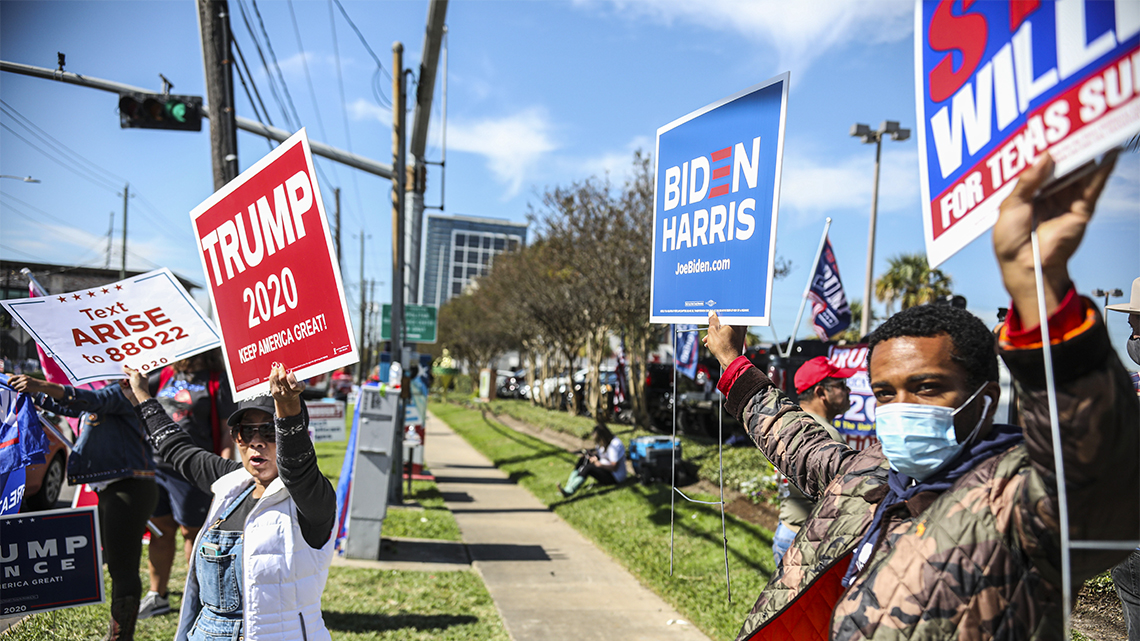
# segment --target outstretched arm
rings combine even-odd
[[[1020,480],[1018,500],[1009,504],[1010,514],[997,517],[1010,523],[1012,536],[1048,580],[1060,585],[1059,501],[1041,331],[1030,232],[1036,225],[1043,273],[1044,302],[1047,311],[1066,486],[1069,537],[1073,540],[1134,540],[1139,527],[1140,479],[1136,457],[1140,411],[1129,380],[1110,343],[1094,303],[1078,296],[1069,277],[1068,263],[1078,247],[1116,159],[1112,152],[1093,170],[1060,190],[1042,196],[1037,193],[1054,168],[1047,154],[1025,172],[1002,206],[993,234],[995,253],[1014,307],[1000,333],[1000,352],[1014,376],[1030,465]],[[1072,556],[1073,580],[1078,583],[1128,555],[1123,551],[1075,551]]]

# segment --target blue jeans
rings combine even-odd
[[[1129,641],[1140,641],[1140,550],[1133,552],[1127,559],[1112,569],[1111,574],[1118,597],[1122,604],[1124,617],[1127,627]]]
[[[796,533],[789,528],[781,521],[778,525],[773,537],[772,550],[775,564],[778,568],[786,551],[790,548],[795,537]]]

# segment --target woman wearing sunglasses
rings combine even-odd
[[[333,553],[332,530],[335,514],[335,493],[329,481],[321,475],[308,431],[308,416],[299,397],[304,385],[277,363],[272,366],[269,382],[272,397],[263,396],[243,401],[228,422],[242,462],[231,461],[194,445],[186,432],[178,428],[159,403],[150,396],[145,375],[124,367],[129,379],[122,382],[123,392],[135,406],[159,454],[189,481],[214,495],[206,522],[196,540],[182,603],[176,641],[208,641],[237,638],[331,640],[321,615],[321,599]]]

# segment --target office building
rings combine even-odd
[[[527,224],[498,219],[455,215],[451,216],[428,214],[426,246],[420,270],[421,278],[419,297],[421,304],[440,306],[452,297],[461,294],[472,281],[489,272],[495,255],[525,247]]]

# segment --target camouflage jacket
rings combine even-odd
[[[925,492],[891,508],[884,520],[883,533],[862,570],[847,589],[840,585],[852,553],[871,521],[878,503],[888,494],[888,464],[877,444],[859,453],[835,441],[755,368],[744,370],[734,382],[726,401],[763,453],[817,504],[743,624],[738,639],[854,640],[859,639],[923,639],[1000,640],[1061,639],[1062,631],[1061,559],[1055,474],[1040,346],[1016,350],[1003,340],[1000,352],[1014,376],[1026,441],[979,463],[943,493]],[[1135,394],[1093,306],[1080,327],[1053,344],[1071,540],[1136,540],[1140,527],[1140,433],[1140,412]],[[1072,552],[1074,593],[1082,581],[1126,558],[1128,551]]]

